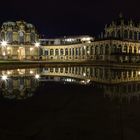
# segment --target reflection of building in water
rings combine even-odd
[[[138,97],[139,99],[140,91],[140,69],[115,69],[107,67],[98,67],[74,66],[72,67],[58,67],[44,68],[41,74],[42,76],[59,77],[65,77],[66,80],[64,81],[69,82],[74,82],[72,81],[73,79],[75,80],[80,84],[93,84],[95,88],[99,89],[103,89],[103,90],[105,94],[106,95],[112,98],[116,97],[121,98],[126,98],[129,100],[133,97]]]
[[[128,99],[135,96],[135,97],[139,96],[140,90],[140,69],[116,69],[108,67],[103,67],[97,66],[99,67],[79,66],[69,66],[65,67],[60,66],[56,67],[35,68],[27,69],[5,70],[0,71],[0,86],[1,92],[5,97],[12,98],[19,98],[17,99],[25,98],[32,96],[33,92],[34,92],[38,85],[38,82],[44,81],[48,81],[68,83],[75,83],[83,85],[91,85],[93,84],[95,88],[99,89],[103,89],[104,93],[110,97],[127,97]]]
[[[39,80],[35,79],[35,74],[38,72],[37,69],[19,69],[15,70],[12,70],[0,71],[1,78],[0,81],[0,87],[1,93],[5,98],[14,99],[25,99],[29,97],[33,96],[34,93],[38,85],[38,81]]]
[[[90,79],[91,81],[103,83],[112,83],[112,84],[125,82],[134,81],[140,81],[140,70],[138,69],[115,69],[107,67],[97,67],[79,66],[72,66],[70,67],[57,67],[43,68],[41,75],[60,76],[72,77],[82,79],[86,79],[84,80]]]

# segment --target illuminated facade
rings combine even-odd
[[[106,25],[105,28],[105,32],[100,34],[100,38],[96,39],[93,38],[89,36],[71,37],[65,37],[61,39],[53,39],[47,40],[44,39],[40,40],[43,47],[43,59],[49,61],[73,61],[71,62],[78,61],[85,61],[89,60],[94,61],[100,61],[121,62],[139,62],[140,60],[140,24],[136,24],[131,19],[130,21],[125,19],[120,15],[120,16],[117,20],[112,22],[110,25]]]
[[[39,39],[35,27],[31,24],[27,23],[23,21],[11,22],[7,22],[3,23],[0,34],[1,41],[0,54],[0,59],[5,59],[5,60],[9,59],[14,60],[40,60],[50,62],[75,62],[94,61],[99,62],[97,61],[116,62],[125,62],[129,63],[130,62],[134,63],[140,62],[140,23],[137,24],[131,20],[127,20],[120,15],[118,19],[114,21],[110,24],[105,26],[105,30],[104,33],[101,33],[100,37],[96,39],[96,38],[87,35],[81,36],[72,36],[60,38],[46,39]]]
[[[14,22],[4,22],[2,25],[0,33],[1,42],[0,53],[0,59],[7,59],[20,60],[31,59],[29,60],[37,59],[38,57],[38,48],[35,47],[35,44],[38,40],[38,36],[35,28],[33,24],[27,23],[23,21],[18,21]]]

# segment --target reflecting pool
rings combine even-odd
[[[4,68],[0,70],[0,111],[1,109],[0,118],[0,140],[14,139],[27,140],[40,140],[44,139],[51,140],[89,140],[93,139],[102,140],[108,139],[109,140],[130,140],[132,139],[139,140],[140,138],[140,68],[127,68],[113,67],[91,66],[69,66],[58,66],[27,68],[12,69]]]

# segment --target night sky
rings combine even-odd
[[[1,4],[0,13],[0,22],[2,25],[2,22],[7,21],[24,20],[26,21],[34,24],[40,34],[44,34],[47,37],[61,37],[65,35],[81,35],[88,34],[93,36],[96,35],[96,36],[101,33],[100,32],[104,30],[104,27],[106,23],[110,23],[113,19],[117,18],[120,12],[122,12],[125,17],[135,19],[139,21],[140,21],[140,4],[139,0],[134,0],[129,2],[128,0],[123,1],[121,0],[94,0],[90,1],[88,0],[84,1],[80,0],[23,0],[25,1],[19,0],[4,0],[6,1],[1,1],[0,6]]]

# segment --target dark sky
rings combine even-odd
[[[23,0],[7,0],[3,1],[1,0],[0,5],[0,21],[1,25],[3,21],[12,21],[19,20],[21,19],[34,24],[40,34],[44,34],[48,37],[52,37],[68,35],[78,35],[83,34],[96,35],[103,31],[106,23],[110,23],[113,19],[117,18],[120,12],[122,12],[124,16],[140,21],[140,4],[139,0],[128,1],[128,0],[123,1],[123,0],[90,0],[92,1],[86,0],[85,1],[79,0]]]

